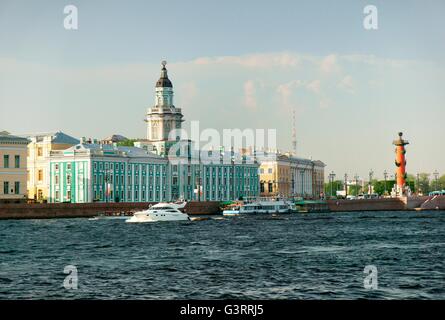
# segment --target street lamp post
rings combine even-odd
[[[348,191],[347,188],[347,181],[348,177],[347,173],[345,173],[344,178],[344,183],[345,195],[345,199],[347,196]]]
[[[110,186],[109,187],[110,176],[109,176],[111,171],[110,169],[106,169],[104,173],[105,183],[105,197],[106,203],[109,202],[109,198]]]
[[[304,179],[303,181],[304,177],[304,169],[302,169],[300,170],[301,180],[301,191],[302,197],[304,200]]]
[[[387,178],[388,174],[386,170],[386,168],[383,173],[384,177],[384,192],[385,196],[387,192]]]
[[[421,174],[417,173],[416,178],[417,182],[417,186],[416,191],[417,195],[419,195],[419,191],[420,187],[419,183],[420,181],[420,175]]]
[[[335,177],[335,173],[333,171],[329,174],[330,184],[331,184],[330,187],[330,195],[332,198],[333,194],[333,185]]]
[[[358,185],[358,180],[359,176],[356,174],[355,173],[354,180],[355,178],[355,182],[356,196],[357,196],[359,192],[357,191],[359,190]]]
[[[369,187],[368,194],[371,194],[372,192],[372,178],[374,173],[372,169],[371,169],[369,173]]]
[[[435,178],[435,189],[436,189],[435,191],[439,190],[438,189],[438,179],[439,173],[436,169],[433,174]]]

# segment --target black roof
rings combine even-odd
[[[161,75],[159,79],[156,84],[156,87],[168,87],[172,88],[173,87],[171,82],[169,79],[167,74],[167,70],[164,65],[161,71]]]

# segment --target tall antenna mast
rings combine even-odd
[[[293,124],[292,122],[292,151],[295,157],[297,154],[297,146],[296,129],[296,111],[294,108],[292,111],[293,114],[292,117]]]

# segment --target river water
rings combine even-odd
[[[57,219],[49,220],[0,220],[0,299],[287,299],[445,299],[445,212],[432,211],[428,212],[370,212],[297,214],[276,216],[264,215],[223,218],[200,221],[133,224],[127,224],[122,220]],[[77,289],[65,289],[64,284],[66,265],[73,265],[77,270]],[[376,266],[377,273],[373,273],[373,282],[378,284],[373,290],[364,288],[364,268],[368,265]]]

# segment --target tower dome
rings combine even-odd
[[[162,61],[162,64],[161,75],[159,79],[156,83],[156,88],[163,87],[167,87],[171,88],[173,87],[171,82],[168,77],[167,72],[166,66],[167,62],[166,61]]]

